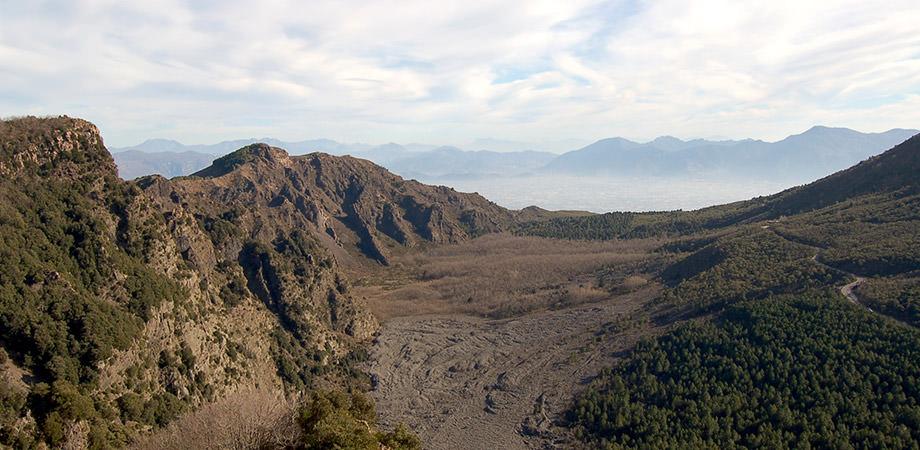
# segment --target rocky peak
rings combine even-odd
[[[89,174],[103,176],[116,174],[117,170],[112,157],[105,148],[98,128],[88,121],[64,116],[44,118],[30,116],[0,121],[0,175],[7,177],[30,176],[28,175],[78,177]]]
[[[486,233],[508,229],[513,220],[513,214],[476,194],[461,193],[445,187],[430,186],[404,179],[369,161],[348,156],[342,157],[319,153],[291,157],[283,150],[262,144],[252,144],[214,161],[212,165],[189,178],[174,180],[173,187],[184,202],[205,203],[216,197],[232,203],[241,211],[254,212],[264,208],[263,216],[272,216],[271,221],[262,221],[261,232],[265,233],[278,224],[288,224],[293,227],[310,226],[320,235],[328,237],[326,244],[338,248],[353,249],[384,264],[388,263],[390,248],[398,246],[412,246],[424,241],[439,243],[456,242]]]
[[[285,150],[267,145],[263,143],[256,143],[242,148],[239,151],[250,156],[252,159],[259,158],[268,161],[282,161],[290,158]]]
[[[211,166],[193,174],[192,176],[208,178],[220,177],[229,173],[246,164],[256,164],[260,163],[272,165],[284,165],[290,162],[290,157],[285,150],[267,145],[263,143],[256,143],[241,148],[229,154],[215,160]]]

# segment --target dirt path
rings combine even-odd
[[[813,262],[829,269],[841,272],[855,280],[839,287],[839,292],[849,301],[855,305],[864,308],[871,313],[890,319],[910,328],[915,326],[898,318],[890,315],[875,311],[860,300],[856,290],[868,279],[866,277],[862,277],[855,274],[836,267],[831,266],[821,261],[819,257],[820,253],[816,253],[810,258]],[[778,236],[789,241],[814,248],[820,250],[820,248],[815,246],[792,240],[766,225],[760,228],[769,229]]]
[[[372,348],[368,369],[375,381],[374,397],[382,424],[390,426],[402,422],[418,433],[429,449],[512,449],[569,447],[566,431],[554,425],[578,390],[604,367],[611,364],[616,354],[633,344],[639,335],[650,333],[648,326],[636,326],[611,338],[595,339],[605,324],[623,319],[643,304],[634,294],[597,304],[558,311],[543,312],[515,319],[497,320],[457,316],[423,316],[395,318],[386,323]]]
[[[810,259],[817,264],[829,269],[843,273],[848,276],[854,278],[855,280],[839,288],[840,293],[853,304],[864,308],[870,312],[874,312],[871,308],[860,302],[858,297],[854,291],[865,281],[865,278],[835,267],[826,264],[819,259],[819,253],[815,253]],[[793,240],[778,232],[769,225],[762,225],[761,228],[767,230],[772,231],[776,236],[793,243],[810,247],[820,250],[820,247]]]
[[[859,305],[864,307],[871,312],[874,311],[867,306],[863,305],[859,300],[854,290],[859,287],[860,284],[865,281],[865,278],[857,276],[850,274],[850,275],[855,277],[855,281],[849,283],[845,285],[840,287],[839,291],[848,299],[854,304]]]
[[[871,312],[875,312],[871,308],[860,302],[858,297],[854,291],[867,279],[835,267],[830,266],[822,262],[818,258],[819,254],[816,254],[811,257],[811,260],[816,263],[827,268],[841,272],[855,279],[855,280],[840,287],[839,292],[852,303],[855,305],[860,306]]]

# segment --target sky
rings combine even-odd
[[[329,138],[345,142],[461,144],[482,138],[529,142],[552,151],[567,143],[617,136],[643,141],[659,136],[779,139],[819,124],[868,131],[920,127],[920,3],[915,0],[804,1],[678,0],[642,1],[430,1],[245,1],[0,0],[0,116],[71,114],[97,123],[109,146],[129,146],[150,138],[171,138],[187,143],[211,143],[230,139],[269,136],[286,140]]]

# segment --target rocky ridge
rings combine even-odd
[[[431,186],[410,180],[405,180],[368,161],[346,156],[340,157],[319,153],[291,157],[283,150],[263,144],[253,144],[216,160],[213,165],[190,176],[170,182],[184,198],[191,197],[201,204],[219,202],[241,205],[256,205],[308,222],[303,224],[324,235],[335,245],[354,245],[366,256],[384,264],[389,264],[390,249],[401,246],[411,247],[426,243],[454,243],[487,233],[509,229],[514,219],[513,213],[476,194],[464,194],[444,186]]]
[[[122,446],[137,436],[205,403],[247,388],[283,388],[290,392],[319,385],[361,385],[363,376],[352,368],[360,344],[377,330],[377,321],[349,294],[348,283],[328,245],[336,246],[338,229],[364,232],[362,244],[371,248],[386,236],[403,236],[400,242],[410,246],[417,238],[446,243],[498,227],[473,213],[453,222],[454,211],[425,203],[439,189],[419,186],[400,187],[394,176],[348,173],[370,168],[363,160],[338,161],[323,154],[291,159],[283,151],[256,144],[232,154],[243,161],[223,159],[197,177],[169,180],[152,176],[133,182],[122,181],[96,127],[88,122],[63,116],[52,118],[21,118],[0,121],[0,253],[5,261],[0,274],[0,444],[15,446]],[[399,198],[401,203],[372,201],[379,195],[396,192],[423,193]],[[362,189],[362,176],[386,180],[391,186]],[[409,210],[425,219],[405,219]]]

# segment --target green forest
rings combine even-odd
[[[813,292],[796,296],[744,302],[728,308],[718,321],[688,324],[663,337],[640,344],[625,363],[603,373],[573,407],[570,417],[580,436],[605,447],[682,448],[911,448],[920,440],[920,331],[896,325],[847,303],[830,292]]]
[[[794,293],[839,283],[845,279],[843,274],[816,263],[811,259],[817,254],[815,249],[789,241],[768,230],[756,228],[742,230],[736,234],[718,240],[692,253],[669,266],[662,272],[662,278],[671,288],[665,292],[664,299],[678,306],[703,312],[715,310],[741,300],[762,298],[783,293]]]
[[[916,173],[919,140],[914,139],[881,156],[817,182],[765,198],[692,212],[653,213],[619,217],[561,218],[521,226],[521,233],[572,239],[622,239],[646,235],[669,238],[658,250],[672,259],[658,275],[665,288],[662,298],[692,320],[665,334],[638,344],[623,363],[604,371],[574,403],[568,417],[577,435],[597,447],[621,448],[917,448],[920,442],[920,289],[920,200]],[[854,291],[859,304],[850,303],[837,288],[854,280],[854,275],[866,278]]]
[[[10,356],[40,380],[27,399],[10,390],[0,400],[6,417],[16,417],[27,408],[36,413],[45,438],[53,444],[62,438],[64,420],[87,420],[92,424],[91,439],[100,445],[117,439],[107,424],[118,412],[92,402],[86,394],[96,388],[98,364],[117,350],[127,348],[137,336],[151,309],[163,301],[181,301],[185,294],[181,288],[148,268],[141,259],[118,246],[110,245],[106,238],[106,226],[101,222],[98,203],[88,200],[89,185],[48,181],[20,180],[19,186],[0,185],[0,257],[5,262],[0,268],[0,341]],[[167,397],[154,397],[137,406],[144,421],[153,424],[168,422],[181,411],[180,401]],[[132,197],[118,179],[107,179],[103,204],[116,213]],[[26,434],[10,435],[5,428],[0,434],[0,441],[12,446],[15,439],[29,439]],[[120,286],[111,282],[120,275],[126,280]],[[29,442],[17,441],[17,446],[28,446]],[[120,299],[115,302],[107,301],[106,297]]]

